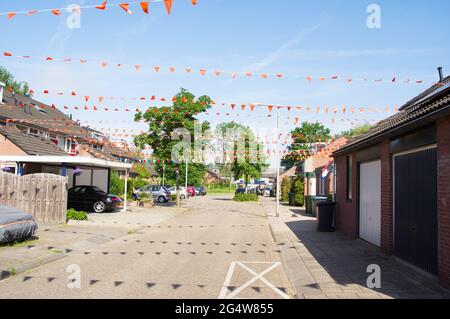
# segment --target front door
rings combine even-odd
[[[395,254],[399,257],[431,273],[437,274],[437,148],[417,152],[398,156],[394,158],[395,166]]]
[[[377,246],[381,246],[381,161],[373,161],[375,162],[363,163],[360,166],[360,183],[359,228],[359,234],[361,238]]]

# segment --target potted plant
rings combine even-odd
[[[76,168],[75,170],[74,168],[73,175],[75,176],[79,176],[83,173],[82,169],[78,168]]]

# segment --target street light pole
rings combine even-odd
[[[188,185],[188,156],[186,156],[185,167],[186,165],[185,174],[185,191],[187,191]]]
[[[162,185],[160,186],[164,186],[165,184],[165,165],[163,165],[163,172]]]
[[[277,161],[277,177],[276,196],[276,217],[279,217],[280,195],[280,156],[279,139],[280,141],[279,132],[279,107],[277,107],[277,117],[276,132],[277,138],[277,153],[276,157]]]

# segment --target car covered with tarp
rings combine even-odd
[[[6,244],[11,242],[20,241],[24,240],[33,236],[36,232],[38,227],[32,215],[23,212],[15,208],[0,206],[0,244]]]

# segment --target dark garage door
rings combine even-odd
[[[431,273],[437,274],[437,149],[431,149],[415,153],[395,157],[395,254],[399,257]]]

